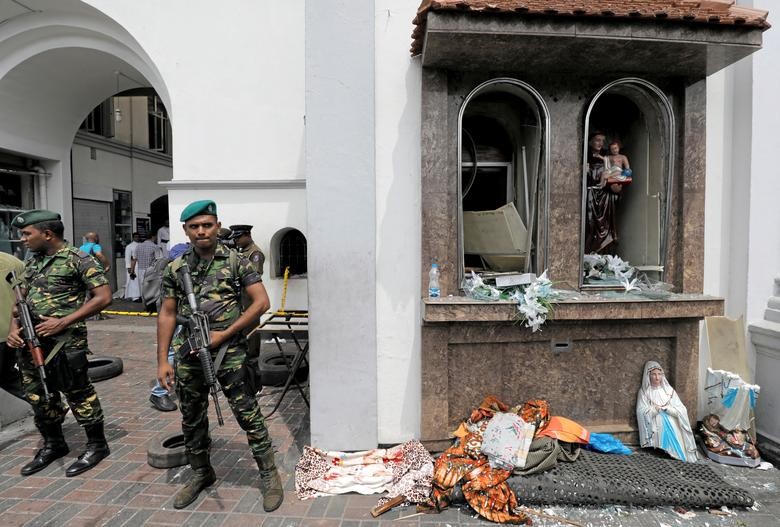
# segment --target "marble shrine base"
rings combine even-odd
[[[695,422],[698,399],[699,322],[703,317],[723,314],[723,300],[701,295],[674,295],[672,299],[661,301],[632,298],[603,300],[595,299],[558,302],[552,317],[535,334],[516,320],[516,305],[510,302],[480,302],[462,297],[423,300],[422,355],[422,438],[428,447],[437,450],[447,446],[451,433],[487,395],[495,395],[511,406],[527,400],[539,398],[549,400],[554,415],[561,415],[579,422],[591,431],[612,433],[628,444],[638,444],[635,408],[644,362],[655,359],[664,366],[667,376],[688,409],[691,422]]]

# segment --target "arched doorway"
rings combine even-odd
[[[540,272],[546,267],[547,252],[546,241],[547,178],[549,148],[548,111],[538,92],[524,82],[509,78],[497,78],[481,84],[466,97],[459,115],[459,148],[458,195],[459,243],[461,254],[460,279],[470,270]]]
[[[166,224],[169,220],[168,195],[165,194],[152,201],[150,205],[150,216],[151,232],[157,232],[158,229]]]
[[[618,256],[654,279],[662,279],[666,257],[668,218],[671,200],[675,125],[671,104],[665,94],[655,85],[638,78],[626,78],[610,83],[597,93],[588,107],[585,124],[586,140],[583,149],[583,165],[587,168],[583,180],[583,198],[582,255],[593,252]],[[599,189],[597,182],[588,180],[587,172],[593,149],[591,144],[595,136],[601,136],[602,156],[609,164],[621,154],[630,166],[631,182],[613,190],[612,184]],[[600,280],[582,276],[582,286],[610,286]]]

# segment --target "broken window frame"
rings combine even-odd
[[[506,84],[525,92],[536,105],[542,131],[542,139],[540,160],[541,166],[538,170],[537,188],[535,189],[533,203],[537,210],[529,216],[535,221],[532,226],[526,225],[527,235],[532,239],[536,230],[537,234],[536,246],[537,248],[535,262],[532,261],[530,250],[526,258],[525,272],[536,271],[540,272],[548,268],[549,249],[548,244],[549,222],[548,214],[549,208],[550,148],[550,112],[540,93],[529,84],[518,79],[507,77],[498,77],[484,82],[475,87],[464,99],[459,109],[457,125],[457,189],[458,279],[459,289],[465,275],[464,232],[462,182],[463,167],[474,163],[463,163],[463,119],[470,102],[494,85]]]
[[[582,151],[582,178],[579,286],[580,290],[616,289],[615,286],[586,283],[583,271],[585,252],[587,217],[587,181],[586,174],[588,169],[589,139],[591,132],[591,116],[594,108],[601,97],[616,88],[628,87],[636,91],[639,95],[647,98],[656,113],[655,118],[662,120],[661,137],[666,153],[663,158],[663,167],[661,171],[665,186],[663,193],[664,202],[660,214],[659,259],[660,263],[659,280],[664,281],[666,274],[665,268],[668,257],[670,218],[673,194],[674,168],[676,156],[676,122],[672,104],[668,96],[653,83],[637,77],[626,77],[614,81],[601,88],[590,101],[585,116]],[[638,102],[624,94],[619,94],[625,96],[641,110],[646,120],[651,117],[645,113]]]

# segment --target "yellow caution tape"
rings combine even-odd
[[[158,315],[156,312],[152,313],[146,312],[124,311],[103,310],[101,313],[109,315],[135,316],[151,317],[155,317]]]

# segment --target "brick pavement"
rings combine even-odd
[[[406,517],[415,513],[412,507],[394,510],[374,521],[367,512],[376,504],[376,496],[347,495],[300,502],[295,495],[292,474],[301,449],[309,440],[308,408],[293,390],[287,396],[280,410],[268,422],[286,492],[284,505],[272,514],[263,513],[257,486],[257,470],[243,434],[228,410],[226,400],[221,401],[226,418],[225,427],[212,429],[213,460],[219,481],[186,510],[177,511],[172,508],[172,496],[178,486],[189,477],[189,468],[155,469],[146,463],[146,441],[161,431],[179,431],[179,412],[163,413],[153,410],[147,400],[155,370],[154,319],[135,317],[113,317],[105,321],[89,322],[91,347],[97,355],[120,356],[124,362],[123,375],[95,384],[106,411],[106,430],[112,452],[98,467],[76,478],[64,478],[64,470],[84,447],[84,434],[69,414],[64,429],[72,453],[34,476],[22,478],[18,471],[34,454],[40,443],[31,421],[0,433],[0,527],[27,526],[153,526],[176,525],[197,526],[332,527],[380,527],[392,525],[443,526],[490,525],[476,518],[467,510],[450,509],[439,515]],[[554,513],[589,526],[612,525],[637,526],[663,525],[720,526],[780,526],[779,471],[755,471],[719,466],[715,469],[734,482],[748,487],[758,501],[757,510],[739,511],[736,517],[718,517],[699,511],[693,520],[681,520],[668,508],[647,509],[554,507]],[[259,397],[265,413],[276,399],[272,394]],[[535,525],[550,526],[560,524],[544,519],[535,521]]]

